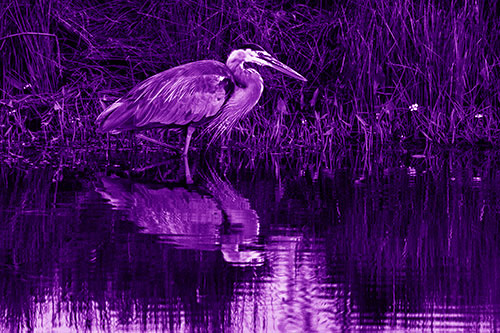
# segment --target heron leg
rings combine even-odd
[[[183,156],[187,156],[188,154],[189,147],[192,135],[195,129],[193,126],[188,126],[187,131],[186,140],[183,152]]]
[[[107,139],[107,143],[106,156],[106,160],[109,164],[109,156],[110,144],[110,140],[109,133],[106,134]]]
[[[189,163],[187,154],[185,155],[183,155],[184,163],[185,170],[186,184],[193,184],[192,176],[191,175]]]

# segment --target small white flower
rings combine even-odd
[[[419,106],[416,102],[415,104],[410,105],[409,108],[410,111],[417,111]]]
[[[484,117],[484,115],[482,114],[476,114],[474,117],[478,119],[480,119]]]

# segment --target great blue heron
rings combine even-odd
[[[213,132],[212,140],[229,130],[255,106],[263,92],[264,87],[262,77],[255,69],[247,67],[245,63],[254,63],[259,65],[268,66],[299,80],[308,81],[303,76],[274,58],[259,45],[246,45],[243,47],[232,51],[225,64],[212,60],[204,60],[189,63],[172,68],[155,75],[138,84],[123,97],[118,100],[99,115],[97,121],[100,131],[115,134],[125,131],[147,129],[158,127],[187,127],[187,133],[183,156],[187,155],[194,128],[206,124],[207,130]]]

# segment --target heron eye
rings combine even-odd
[[[246,63],[243,63],[243,68],[246,69],[251,69],[249,68],[257,69],[259,68],[257,64],[248,62],[244,62]]]

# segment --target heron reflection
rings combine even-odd
[[[257,265],[263,262],[262,254],[257,247],[257,238],[259,234],[259,218],[257,214],[251,207],[249,201],[237,192],[229,182],[223,180],[212,172],[209,176],[204,178],[200,185],[187,188],[181,186],[167,187],[155,184],[145,184],[113,176],[101,177],[101,183],[96,189],[115,209],[126,213],[128,219],[135,223],[144,233],[157,235],[161,240],[180,248],[205,251],[212,251],[221,250],[224,260],[235,265]]]

